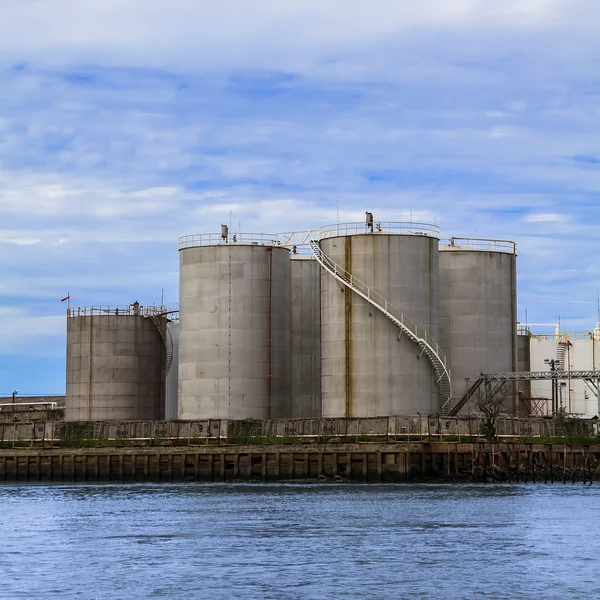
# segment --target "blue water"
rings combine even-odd
[[[219,484],[143,485],[0,485],[0,598],[121,599],[155,598],[192,599],[264,598],[275,599],[393,599],[400,598],[471,599],[600,599],[600,537],[597,524],[600,513],[600,487],[577,485],[387,485],[309,484],[305,485]]]

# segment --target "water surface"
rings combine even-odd
[[[247,484],[91,485],[0,485],[0,579],[0,599],[36,598],[133,600],[139,598],[224,599],[231,598],[308,599],[361,598],[367,599],[426,598],[557,599],[600,598],[600,543],[596,524],[600,510],[600,487],[577,485],[437,485]]]

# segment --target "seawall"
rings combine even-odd
[[[544,444],[511,442],[491,443],[422,442],[396,443],[365,442],[361,443],[312,443],[227,445],[211,446],[184,445],[93,447],[17,447],[0,449],[0,482],[187,482],[328,480],[378,483],[383,482],[446,481],[573,482],[591,483],[600,480],[600,444]]]

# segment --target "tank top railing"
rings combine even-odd
[[[438,225],[416,222],[382,222],[374,222],[372,227],[368,226],[363,222],[339,223],[324,226],[317,230],[307,230],[287,232],[273,234],[267,233],[247,233],[227,231],[220,233],[195,234],[183,236],[178,239],[178,250],[206,246],[231,245],[239,244],[252,245],[280,246],[291,249],[308,246],[312,239],[322,239],[330,237],[366,234],[378,234],[417,235],[431,237],[439,239],[440,231]]]
[[[500,240],[480,238],[470,238],[452,237],[448,240],[441,240],[440,245],[440,250],[460,250],[481,251],[496,252],[517,255],[517,243],[507,240]]]
[[[371,234],[384,233],[402,235],[420,235],[439,239],[440,235],[440,230],[437,225],[425,223],[408,221],[386,222],[374,222],[372,228],[363,222],[337,223],[323,226],[318,230],[310,232],[315,236],[311,239],[321,239],[331,237],[345,236],[363,234]]]
[[[192,248],[207,246],[230,245],[240,244],[249,245],[277,246],[282,245],[277,235],[266,233],[238,233],[229,231],[226,233],[218,233],[196,234],[183,236],[178,239],[178,249],[181,250]]]
[[[421,347],[422,353],[426,354],[433,366],[438,378],[436,382],[440,387],[440,393],[445,400],[449,400],[452,396],[450,371],[446,358],[439,345],[426,329],[415,324],[390,302],[336,263],[323,252],[318,241],[314,239],[309,243],[313,254],[322,267],[330,273],[343,284],[349,287],[386,315],[393,322],[413,341]]]
[[[158,316],[164,316],[168,317],[178,315],[179,308],[177,303],[166,305],[150,305],[144,306],[137,303],[133,303],[128,305],[105,305],[87,306],[69,307],[67,310],[67,317],[98,316],[141,316],[145,317]]]

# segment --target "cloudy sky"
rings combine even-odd
[[[519,245],[519,320],[541,323],[561,322],[565,330],[589,331],[595,324],[600,273],[600,73],[600,4],[595,0],[376,0],[351,2],[315,0],[1,0],[0,11],[0,394],[63,393],[65,374],[65,305],[59,301],[69,291],[74,305],[154,303],[178,301],[178,236],[217,230],[224,221],[245,232],[301,230],[337,221],[354,221],[362,220],[367,208],[380,220],[420,220],[439,224],[443,235],[511,239]]]

